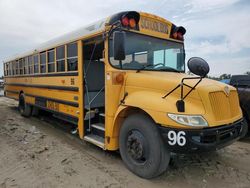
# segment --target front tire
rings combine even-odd
[[[22,92],[19,97],[19,103],[18,108],[21,115],[25,117],[30,117],[32,112],[32,107],[28,104],[25,102],[25,96]]]
[[[244,116],[243,123],[243,127],[242,134],[240,138],[240,140],[243,140],[246,136],[247,138],[247,136],[249,133],[249,125],[246,118]]]
[[[167,168],[170,160],[170,154],[167,150],[163,142],[158,130],[157,126],[148,116],[141,114],[135,114],[126,118],[121,128],[120,133],[119,141],[120,153],[123,160],[128,169],[137,175],[143,178],[149,179],[157,176],[164,172]]]

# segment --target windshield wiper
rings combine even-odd
[[[180,73],[182,72],[176,69],[171,67],[166,66],[158,69],[159,70],[172,72],[176,72]]]
[[[163,63],[159,63],[157,64],[151,64],[145,65],[141,68],[139,70],[138,68],[136,72],[138,73],[139,72],[142,70],[146,69],[148,67],[154,67],[160,65],[164,66],[164,64]]]
[[[146,69],[148,67],[154,67],[160,65],[161,65],[163,66],[155,70],[159,70],[172,72],[176,72],[180,73],[181,71],[178,70],[168,66],[166,66],[162,63],[157,63],[159,64],[156,64],[152,65],[154,64],[149,64],[144,66],[136,71],[137,73],[141,71],[142,70]]]

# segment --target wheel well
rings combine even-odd
[[[242,109],[243,115],[248,123],[250,123],[250,118],[248,114],[245,109]]]
[[[117,115],[117,116],[115,120],[113,131],[113,137],[119,137],[120,129],[124,121],[129,115],[137,113],[143,114],[147,116],[154,122],[155,122],[151,116],[146,112],[140,108],[136,107],[128,107],[124,109]]]

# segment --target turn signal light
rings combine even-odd
[[[122,26],[125,27],[135,29],[137,25],[137,23],[135,19],[136,18],[130,18],[126,16],[124,17],[122,17],[121,22]]]
[[[178,36],[176,31],[175,33],[172,34],[174,35],[172,35],[174,39],[177,39]]]
[[[172,26],[171,33],[170,37],[174,39],[175,39],[179,40],[184,41],[184,36],[186,32],[186,29],[184,27],[180,26],[178,27],[173,24]]]
[[[129,19],[129,25],[131,28],[135,28],[136,26],[136,22],[134,18],[130,18],[132,19]]]
[[[177,32],[177,37],[179,40],[183,40],[183,36],[181,32]]]

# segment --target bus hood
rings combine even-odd
[[[129,104],[138,103],[140,108],[167,113],[179,113],[176,107],[176,103],[180,98],[181,89],[177,89],[171,94],[164,99],[162,97],[164,96],[180,84],[182,79],[188,77],[193,77],[182,73],[143,71],[138,73],[132,72],[126,74],[125,89],[128,94],[128,101],[126,100]],[[184,114],[199,114],[204,116],[208,121],[210,125],[219,125],[231,123],[241,118],[242,116],[241,110],[239,104],[237,90],[233,87],[223,83],[205,78],[200,83],[185,99],[185,110]],[[197,83],[199,79],[194,79],[190,80],[185,80],[185,83],[192,87]],[[190,88],[184,86],[184,96],[189,92]],[[129,95],[134,95],[134,100],[130,102]]]
[[[160,92],[164,94],[166,94],[180,84],[183,78],[192,77],[192,76],[181,73],[164,72],[148,71],[142,71],[144,72],[134,73],[128,73],[126,81],[126,86],[131,87],[136,87],[145,88]],[[188,97],[200,100],[200,98],[198,91],[204,90],[208,92],[212,89],[213,90],[222,90],[225,86],[225,84],[213,80],[207,79],[203,79],[196,88]],[[185,80],[185,83],[191,86],[191,87],[195,85],[198,81],[200,79],[194,79],[190,80]],[[180,88],[173,92],[173,95],[177,95],[180,96]],[[184,86],[184,94],[186,94],[190,89]],[[230,86],[229,86],[232,90],[234,88]]]

